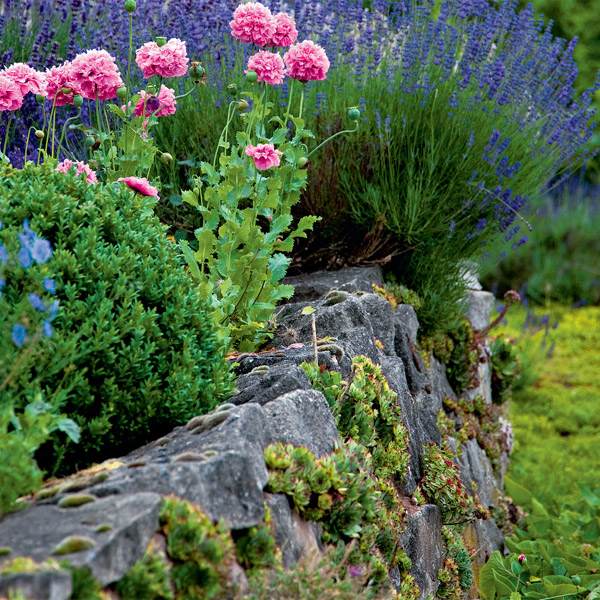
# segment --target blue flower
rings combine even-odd
[[[24,246],[20,248],[19,253],[19,260],[22,266],[26,269],[30,267],[32,263],[31,255],[29,251],[26,247],[25,248]]]
[[[44,334],[48,337],[51,337],[53,334],[53,329],[49,320],[44,320],[43,325],[43,330]]]
[[[36,237],[34,241],[33,246],[31,250],[31,254],[34,260],[39,264],[43,264],[51,258],[52,254],[52,248],[50,243],[48,240],[42,239]]]
[[[0,297],[1,295],[2,289],[5,287],[6,283],[6,281],[4,279],[0,278]]]
[[[59,306],[59,300],[55,300],[52,304],[50,308],[50,313],[49,320],[52,321],[55,317],[57,313]]]
[[[34,309],[39,311],[42,312],[46,310],[46,307],[43,302],[42,298],[38,295],[34,293],[30,293],[32,294],[29,294],[29,299],[30,303]]]
[[[5,263],[6,263],[8,259],[7,252],[5,247],[1,242],[0,244],[0,262]]]
[[[24,325],[18,324],[14,324],[12,331],[12,339],[17,347],[21,347],[25,340],[27,331]]]
[[[51,294],[55,294],[56,291],[54,279],[49,278],[45,278],[43,281],[43,288]]]

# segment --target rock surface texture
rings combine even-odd
[[[264,458],[264,447],[277,442],[306,447],[318,457],[331,453],[339,439],[336,424],[324,395],[314,390],[299,364],[314,360],[311,317],[300,313],[309,303],[315,310],[319,363],[348,377],[353,357],[364,355],[380,366],[392,390],[396,391],[404,422],[409,434],[410,470],[399,491],[407,497],[407,525],[398,542],[412,561],[412,571],[423,598],[435,596],[445,551],[441,534],[442,522],[440,509],[433,505],[412,506],[409,500],[423,476],[421,453],[424,444],[443,441],[436,422],[445,397],[457,399],[446,378],[444,367],[432,357],[428,368],[417,346],[418,321],[413,307],[400,304],[395,311],[390,303],[373,293],[371,283],[384,283],[379,267],[293,277],[287,281],[296,287],[295,301],[282,308],[272,351],[236,356],[238,394],[212,414],[196,417],[170,434],[120,458],[47,487],[26,509],[7,515],[0,523],[0,546],[10,548],[10,554],[0,557],[0,565],[18,556],[29,556],[39,563],[48,558],[66,559],[74,566],[85,566],[104,586],[115,582],[142,557],[151,538],[159,529],[158,515],[162,496],[174,494],[195,504],[213,521],[223,518],[231,530],[243,530],[262,523],[267,505],[285,567],[294,564],[308,551],[322,549],[319,526],[301,520],[284,495],[264,492],[269,477]],[[502,477],[474,438],[465,443],[460,454],[461,478],[467,489],[476,491],[483,507],[494,508],[503,488]],[[20,589],[28,599],[68,600],[71,596],[70,572],[62,569],[0,575],[0,597],[12,589]],[[482,556],[500,547],[503,537],[492,519],[470,524],[475,553]],[[476,330],[488,323],[492,304],[485,292],[472,292],[471,316]],[[482,364],[478,392],[489,395],[489,368]],[[80,541],[65,554],[56,555],[71,536]]]

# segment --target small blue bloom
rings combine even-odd
[[[0,262],[5,263],[6,263],[8,259],[7,252],[5,247],[1,242],[0,244]]]
[[[50,243],[48,240],[42,239],[36,237],[34,241],[33,246],[31,250],[31,254],[34,260],[39,264],[43,264],[49,260],[52,255],[52,248]]]
[[[50,308],[50,313],[49,320],[52,321],[55,317],[57,313],[59,306],[59,300],[55,300],[52,304]]]
[[[51,337],[53,334],[53,329],[49,320],[44,320],[43,323],[43,330],[44,334],[48,337]]]
[[[29,294],[29,299],[30,303],[34,309],[39,311],[42,312],[46,310],[46,307],[43,302],[42,298],[38,295],[34,293],[30,293],[32,294]]]
[[[12,339],[17,347],[21,347],[25,340],[27,331],[24,325],[18,324],[14,324],[12,331]]]
[[[56,290],[55,285],[55,280],[50,278],[45,278],[43,281],[43,288],[51,294],[55,294]]]
[[[28,249],[24,246],[20,248],[19,255],[19,260],[22,266],[26,269],[30,267],[32,263],[31,255]]]

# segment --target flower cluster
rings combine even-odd
[[[137,117],[153,115],[157,117],[175,114],[177,102],[175,98],[175,94],[174,90],[163,85],[160,90],[157,96],[152,95],[143,90],[140,93],[141,98],[135,105],[134,115]]]
[[[260,143],[255,146],[249,145],[245,147],[245,154],[250,157],[254,158],[255,166],[257,170],[265,170],[272,167],[276,167],[280,165],[280,156],[284,154],[280,151],[275,149],[273,144],[262,144]]]
[[[187,73],[187,68],[188,60],[186,48],[186,43],[177,38],[173,38],[161,46],[154,42],[148,42],[136,51],[136,63],[143,73],[144,79],[156,75],[167,78],[182,76]]]
[[[90,166],[82,161],[72,161],[69,159],[65,159],[57,165],[55,170],[60,172],[67,173],[72,169],[75,171],[75,176],[77,177],[84,172],[87,183],[98,183],[96,172],[92,170]]]
[[[232,36],[243,42],[255,44],[262,47],[291,47],[282,59],[280,55],[272,52],[262,51],[248,58],[247,70],[256,71],[259,82],[263,81],[271,85],[281,84],[285,75],[303,82],[325,79],[330,63],[324,49],[310,40],[306,40],[298,44],[292,45],[299,38],[294,19],[286,13],[279,13],[273,16],[270,10],[259,2],[252,2],[238,6],[234,13],[234,17],[230,24]],[[284,63],[286,68],[284,73]]]
[[[23,223],[23,232],[18,235],[20,246],[18,257],[19,262],[24,269],[28,269],[35,263],[41,265],[47,263],[52,255],[52,246],[48,240],[38,237],[31,227],[28,218]],[[53,333],[52,323],[58,311],[59,301],[55,300],[48,305],[39,294],[33,292],[28,295],[29,303],[33,309],[41,313],[46,313],[43,321],[42,333],[49,338]],[[15,323],[12,328],[11,338],[16,347],[22,347],[27,338],[27,326],[22,323]],[[47,277],[43,279],[42,284],[44,291],[52,295],[56,294],[56,287],[55,280]],[[0,266],[5,265],[9,261],[8,253],[4,244],[0,242]],[[0,297],[7,282],[4,278],[0,277]],[[0,229],[2,229],[2,223],[0,223]]]
[[[90,99],[107,100],[115,98],[117,89],[124,85],[114,58],[105,50],[90,50],[77,56],[70,65],[71,74],[79,92],[84,98]]]

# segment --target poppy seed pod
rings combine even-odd
[[[130,14],[133,13],[136,9],[136,5],[137,7],[135,0],[126,0],[125,4],[124,2],[124,7],[126,11]]]
[[[360,110],[356,107],[351,107],[348,111],[348,117],[353,121],[358,121],[360,117]]]
[[[258,75],[256,71],[252,70],[249,70],[246,74],[246,78],[247,82],[251,83],[255,83],[258,79]]]

